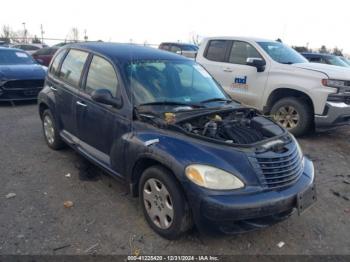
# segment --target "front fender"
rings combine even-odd
[[[258,185],[259,182],[247,156],[247,153],[239,150],[231,146],[227,146],[193,138],[177,132],[163,130],[162,132],[156,131],[136,132],[129,140],[126,153],[128,163],[126,172],[128,182],[132,181],[133,170],[138,160],[145,158],[152,159],[170,169],[180,182],[185,183],[188,181],[184,174],[185,168],[191,164],[203,164],[213,166],[234,174],[243,181],[253,185]],[[158,141],[148,146],[146,142],[151,140]]]

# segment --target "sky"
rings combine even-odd
[[[23,30],[23,21],[30,34],[40,36],[40,25],[42,24],[45,32],[44,37],[51,38],[67,38],[73,26],[78,28],[82,40],[86,29],[89,40],[98,40],[118,42],[127,42],[157,44],[163,41],[174,41],[189,42],[193,35],[206,36],[248,36],[275,39],[280,38],[289,45],[308,46],[312,48],[318,48],[322,45],[332,48],[336,46],[343,49],[345,53],[350,54],[349,14],[350,10],[350,1],[346,0],[227,0],[174,0],[170,1],[164,0],[101,0],[95,1],[89,0],[35,0],[29,1],[25,0],[9,1],[3,0],[1,4],[0,26],[9,25],[14,31]]]

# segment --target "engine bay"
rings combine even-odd
[[[247,109],[243,109],[239,110],[234,110],[227,112],[219,112],[212,114],[207,114],[195,117],[175,123],[187,133],[212,139],[218,140],[222,142],[233,144],[243,144],[241,145],[253,144],[266,139],[283,134],[284,130],[272,121],[258,114],[255,110]]]

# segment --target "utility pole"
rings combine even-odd
[[[44,32],[42,23],[40,26],[41,34],[41,43],[43,44],[44,43],[43,39],[45,38],[43,37],[45,32]]]
[[[84,41],[86,42],[88,40],[87,31],[85,28],[84,33]]]
[[[27,34],[26,23],[25,22],[21,23],[23,24],[24,32],[24,42],[27,43]]]

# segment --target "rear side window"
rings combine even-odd
[[[247,61],[247,58],[262,58],[260,54],[258,52],[253,46],[248,43],[240,41],[234,41],[230,52],[229,61],[230,63],[237,64],[246,65]]]
[[[226,48],[228,43],[228,41],[226,40],[211,40],[208,45],[205,56],[208,59],[214,61],[223,62],[225,59]]]
[[[50,73],[54,75],[58,75],[58,69],[60,62],[61,61],[63,56],[65,52],[64,51],[60,51],[54,59],[50,68]]]
[[[117,92],[118,80],[114,69],[111,63],[103,58],[98,56],[94,56],[91,62],[86,82],[86,86],[85,91],[90,94],[94,91],[100,89],[108,89],[112,94],[115,98]]]
[[[78,86],[82,72],[85,62],[88,56],[88,53],[83,51],[75,50],[70,50],[66,57],[65,58],[62,64],[61,70],[59,74],[59,78],[65,81],[74,86]]]
[[[180,52],[181,50],[182,49],[178,46],[174,45],[172,45],[170,49],[170,51],[176,53],[176,52]]]

